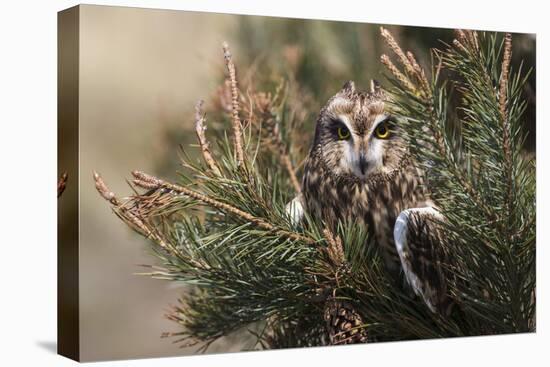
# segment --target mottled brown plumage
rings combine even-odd
[[[348,82],[339,93],[332,97],[321,111],[317,121],[314,142],[305,166],[303,182],[303,191],[305,208],[308,213],[325,221],[329,226],[334,227],[339,219],[351,219],[366,224],[379,245],[383,247],[389,266],[394,267],[399,260],[396,255],[392,232],[396,218],[402,210],[413,207],[426,206],[429,200],[428,195],[421,184],[421,176],[409,156],[397,122],[385,112],[384,93],[378,86],[370,92],[356,91],[352,83]],[[375,125],[387,118],[391,119],[391,136],[386,139],[378,139],[373,133]],[[349,140],[340,139],[334,133],[333,126],[343,122],[350,126],[351,136]],[[346,150],[357,156],[364,154],[367,162],[367,167],[363,175],[360,171],[360,158],[350,158]],[[368,147],[377,144],[374,148]]]
[[[413,253],[408,253],[400,260],[394,238],[394,227],[398,216],[406,209],[433,207],[429,193],[423,184],[422,173],[410,155],[399,122],[386,112],[385,103],[386,95],[377,84],[373,82],[370,92],[356,91],[353,82],[348,82],[322,109],[317,120],[314,141],[305,165],[302,187],[302,204],[306,212],[323,221],[334,231],[338,220],[354,220],[367,227],[370,234],[382,251],[389,269],[396,272],[402,269],[419,269],[401,262],[406,261],[418,262]],[[437,288],[433,297],[425,302],[434,310],[445,290],[444,283],[433,269],[432,257],[428,257],[422,266],[426,290],[432,285]],[[405,250],[420,248],[413,243],[409,243]],[[426,235],[430,239],[430,227],[425,227]],[[425,243],[426,247],[434,245]]]

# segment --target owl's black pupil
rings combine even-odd
[[[347,138],[349,133],[348,129],[345,127],[340,127],[339,130],[339,137],[342,138]]]
[[[382,135],[384,135],[386,132],[386,128],[383,126],[382,125],[379,129],[379,133]]]

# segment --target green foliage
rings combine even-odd
[[[149,274],[155,277],[189,285],[193,290],[185,294],[168,317],[181,325],[182,330],[172,334],[189,343],[201,343],[205,347],[222,336],[246,329],[258,340],[252,348],[311,346],[330,344],[323,315],[327,299],[338,299],[350,302],[362,316],[371,342],[397,340],[534,331],[535,325],[535,165],[522,150],[524,139],[522,116],[526,105],[520,91],[528,76],[502,66],[508,49],[500,35],[461,33],[453,45],[434,53],[430,81],[421,69],[402,62],[405,70],[401,77],[390,67],[392,109],[405,126],[412,153],[424,169],[429,187],[445,219],[444,230],[447,240],[443,245],[451,260],[445,266],[449,274],[449,293],[458,305],[450,316],[434,314],[387,271],[373,240],[368,238],[366,229],[351,223],[342,223],[333,235],[307,216],[299,225],[294,225],[285,208],[297,193],[290,181],[305,153],[299,146],[306,144],[293,131],[300,131],[299,118],[311,113],[300,99],[300,87],[293,81],[285,86],[277,85],[272,94],[251,90],[242,115],[248,116],[243,128],[245,161],[238,162],[233,138],[220,133],[212,151],[219,174],[204,160],[184,158],[180,186],[134,172],[134,184],[151,190],[122,203],[100,182],[96,184],[103,196],[113,204],[118,215],[140,233],[151,239],[159,263]],[[212,116],[235,124],[220,110]],[[455,112],[451,97],[454,92],[460,103]],[[446,80],[442,80],[440,68],[447,69]],[[338,240],[344,252],[338,253]]]
[[[522,118],[526,104],[520,92],[530,73],[521,74],[521,65],[517,72],[505,70],[505,61],[511,48],[500,35],[493,34],[459,33],[457,40],[443,51],[433,52],[436,69],[441,66],[450,71],[450,78],[443,81],[437,71],[423,94],[427,98],[419,98],[417,92],[404,90],[398,82],[393,90],[395,112],[403,117],[413,154],[424,166],[427,181],[439,208],[445,216],[446,248],[453,261],[447,265],[450,274],[450,293],[459,301],[462,312],[460,319],[461,328],[468,334],[491,334],[534,331],[535,303],[535,169],[534,158],[528,158],[523,149],[525,137]],[[460,101],[455,115],[449,113],[449,90],[458,94]]]

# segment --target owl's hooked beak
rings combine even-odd
[[[367,155],[363,152],[362,152],[360,153],[359,154],[359,158],[358,163],[359,169],[361,173],[364,176],[366,174],[368,166],[368,162],[366,156]]]
[[[354,175],[361,180],[365,180],[368,174],[369,168],[369,163],[367,159],[367,153],[362,151],[360,152],[356,152],[351,163],[352,170]]]

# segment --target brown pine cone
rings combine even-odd
[[[332,345],[350,344],[363,343],[367,343],[367,330],[361,325],[365,325],[363,319],[355,310],[352,304],[345,301],[333,299],[328,299],[325,305],[324,317],[328,334]]]

